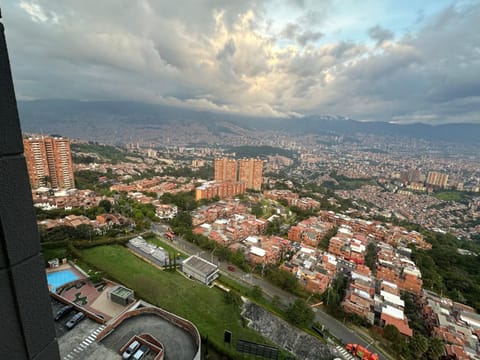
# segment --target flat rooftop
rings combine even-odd
[[[127,299],[133,292],[133,291],[122,286],[118,286],[118,287],[114,289],[111,293],[124,299]]]
[[[209,262],[208,261],[194,255],[184,261],[183,264],[186,264],[192,267],[193,267],[204,274],[209,274],[214,271],[219,267]]]

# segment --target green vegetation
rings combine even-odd
[[[184,167],[179,169],[172,167],[167,167],[162,171],[161,175],[165,175],[179,177],[184,177],[209,180],[213,179],[214,174],[214,170],[212,166],[205,166],[195,170],[190,167]]]
[[[316,216],[316,212],[313,210],[304,210],[296,206],[292,206],[291,205],[290,210],[296,214],[296,221],[300,222],[313,216]]]
[[[384,337],[387,341],[387,347],[394,353],[398,354],[401,358],[411,360],[419,359],[432,360],[438,360],[444,351],[442,342],[440,339],[433,337],[428,338],[420,333],[415,331],[412,338],[408,339],[400,334],[400,333],[396,327],[392,325],[388,325],[383,329]]]
[[[326,233],[319,242],[318,247],[323,250],[326,251],[328,250],[331,238],[335,236],[338,230],[338,228],[339,227],[335,226]]]
[[[153,204],[147,203],[140,203],[132,199],[128,198],[124,195],[123,195],[118,198],[113,210],[117,213],[129,218],[133,219],[135,221],[137,230],[142,230],[149,227],[151,221],[159,221],[155,214],[155,208]]]
[[[377,252],[377,247],[375,243],[373,242],[369,242],[366,249],[365,258],[365,265],[369,267],[373,274],[377,273],[376,272]]]
[[[284,290],[297,295],[301,296],[305,296],[305,291],[301,288],[295,275],[288,272],[282,270],[277,267],[272,265],[268,265],[265,269],[265,278],[277,286]]]
[[[354,190],[359,188],[365,185],[374,185],[376,184],[375,180],[367,178],[349,178],[343,175],[339,175],[335,172],[333,172],[329,175],[333,178],[338,182],[338,185],[330,181],[324,182],[323,185],[328,188],[337,190],[339,189],[350,190]]]
[[[77,143],[71,144],[72,151],[76,152],[89,153],[94,153],[98,155],[102,160],[114,163],[125,161],[127,156],[137,156],[139,155],[129,153],[124,149],[114,146],[98,144],[93,142],[84,143],[78,144]]]
[[[408,319],[410,327],[415,331],[420,333],[425,336],[428,336],[429,334],[426,328],[425,322],[422,316],[421,311],[421,307],[416,300],[415,295],[404,291],[401,295],[405,303],[405,314]]]
[[[480,253],[480,245],[473,242],[460,241],[453,236],[448,234],[446,235],[424,230],[422,232],[428,242],[432,243],[432,250],[426,251],[421,249],[413,248],[412,253],[413,259],[421,271],[422,275],[423,285],[426,288],[445,295],[453,300],[468,304],[478,310],[480,310],[480,256],[474,256],[462,255],[457,252],[457,248],[463,248],[471,251],[477,254]]]
[[[49,259],[50,260],[56,258],[60,259],[60,260],[66,257],[67,257],[67,249],[63,247],[54,248],[42,247],[42,251],[46,266]]]
[[[168,192],[163,194],[160,198],[161,202],[167,204],[176,204],[179,210],[188,211],[195,209],[197,207],[197,203],[195,199],[195,194],[193,190],[189,192],[180,192],[173,194]]]
[[[82,260],[107,273],[119,282],[135,290],[137,296],[176,314],[192,321],[199,329],[203,336],[208,336],[210,342],[236,360],[244,357],[235,353],[223,344],[223,329],[230,329],[235,337],[251,341],[265,343],[265,341],[259,334],[248,328],[243,327],[240,315],[240,310],[236,303],[234,294],[226,301],[224,293],[217,289],[211,289],[197,282],[186,279],[180,274],[173,272],[162,272],[139,259],[120,246],[101,246],[80,251]]]
[[[345,315],[342,308],[340,304],[343,299],[345,295],[348,284],[348,280],[346,276],[341,273],[340,272],[334,280],[333,279],[331,286],[320,296],[328,313],[338,318],[343,318]]]
[[[301,299],[298,299],[288,307],[286,311],[286,316],[288,321],[293,324],[297,326],[310,327],[313,322],[315,315],[311,307],[307,304],[305,300]]]
[[[110,185],[108,182],[102,183],[99,182],[99,178],[104,176],[110,179],[115,178],[111,171],[107,171],[107,173],[103,173],[95,171],[89,170],[82,170],[74,173],[75,180],[75,184],[77,189],[84,190],[93,190],[98,192],[105,193],[109,192]]]
[[[468,203],[469,197],[466,193],[458,191],[438,191],[440,192],[436,192],[432,195],[439,200],[448,201],[453,201],[457,202]]]
[[[294,158],[296,153],[294,151],[281,148],[274,147],[263,145],[265,146],[246,146],[232,147],[226,150],[226,152],[235,153],[237,158],[241,158],[244,157],[248,158],[259,157],[266,157],[272,155],[277,155],[284,156],[290,158]]]

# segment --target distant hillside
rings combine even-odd
[[[212,135],[222,139],[234,136],[246,136],[253,131],[282,131],[297,135],[306,134],[335,134],[341,136],[352,136],[359,133],[377,135],[392,135],[425,139],[432,141],[444,141],[474,144],[480,143],[480,124],[448,124],[435,126],[424,124],[412,124],[404,125],[381,122],[361,122],[338,116],[308,116],[301,118],[274,118],[252,117],[193,110],[174,107],[122,101],[108,101],[88,102],[64,100],[43,100],[39,101],[18,101],[22,129],[27,132],[59,133],[68,136],[112,143],[130,141],[141,138],[153,141],[169,132],[168,139],[174,140],[178,134],[190,134],[193,142],[200,142]]]

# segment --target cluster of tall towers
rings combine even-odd
[[[247,189],[252,189],[257,191],[261,190],[263,171],[263,161],[260,159],[253,159],[255,158],[237,160],[228,158],[215,159],[214,166],[214,179],[217,181],[241,181],[245,183]]]
[[[30,181],[32,188],[37,188],[41,186],[49,186],[53,188],[70,189],[75,187],[71,154],[70,143],[69,139],[61,137],[41,136],[29,137],[23,139],[25,157]]]

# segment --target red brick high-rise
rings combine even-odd
[[[29,177],[32,188],[36,188],[50,184],[54,188],[70,189],[75,187],[74,181],[73,166],[71,156],[70,142],[69,139],[58,137],[41,136],[41,137],[26,138],[23,140],[24,146],[24,153],[26,160]]]
[[[233,159],[225,158],[221,158],[219,159],[215,159],[214,164],[214,180],[219,181],[237,181],[237,161]]]
[[[245,181],[247,189],[252,189],[257,191],[261,190],[263,170],[263,160],[259,159],[255,159],[251,158],[252,159],[243,159],[239,160],[239,181]]]

